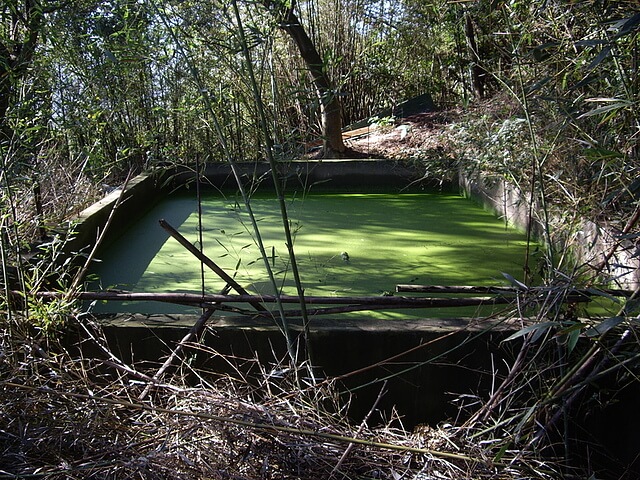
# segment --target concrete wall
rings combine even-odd
[[[186,169],[171,169],[166,171],[139,175],[131,180],[123,194],[121,189],[116,189],[100,201],[86,209],[69,223],[73,233],[66,249],[69,253],[89,251],[102,231],[119,197],[124,195],[103,240],[103,245],[108,245],[157,202],[173,190],[195,182],[196,176],[193,171]],[[347,189],[354,192],[379,189],[400,191],[410,184],[414,190],[438,185],[422,178],[422,174],[415,169],[394,161],[368,159],[364,160],[331,160],[282,162],[278,178],[284,178],[287,190],[311,189],[315,191]],[[265,163],[243,163],[237,165],[241,180],[247,189],[273,189],[273,184],[269,166]],[[224,163],[208,164],[202,183],[205,188],[236,189],[236,182],[229,165]],[[440,188],[455,188],[451,185]]]
[[[70,221],[68,226],[70,238],[66,246],[66,251],[71,254],[82,251],[88,253],[101,234],[118,200],[122,196],[119,207],[113,214],[110,225],[103,237],[103,245],[108,244],[137,220],[148,209],[167,194],[169,187],[162,179],[162,175],[152,174],[142,174],[130,180],[123,194],[122,188],[115,189],[101,200],[82,211],[79,215]]]
[[[401,162],[373,159],[356,160],[331,160],[282,162],[278,178],[284,178],[287,190],[347,190],[352,192],[396,189],[400,191],[410,186],[412,191],[437,187],[437,183],[423,178],[422,172]],[[532,221],[531,219],[528,196],[499,177],[482,177],[469,175],[460,171],[458,185],[444,185],[445,190],[459,190],[493,211],[508,224],[526,230],[530,221],[533,235],[542,241],[544,229],[539,219],[540,205],[534,205]],[[150,207],[178,186],[195,182],[196,176],[192,170],[173,170],[141,175],[131,180],[103,241],[104,246],[118,236]],[[569,237],[565,234],[554,236],[556,250],[565,251],[565,245],[570,245],[579,262],[595,266],[600,263],[618,242],[614,229],[583,220]],[[66,252],[88,251],[95,242],[121,193],[120,188],[82,212],[73,222],[75,233],[66,248]],[[628,239],[622,242],[603,274],[624,288],[635,289],[640,283],[640,247]],[[238,171],[241,179],[247,188],[272,189],[273,185],[269,165],[265,163],[238,163]],[[236,182],[228,163],[208,164],[205,174],[206,183],[216,188],[236,188]],[[552,229],[557,232],[564,230],[553,226],[563,226],[563,218],[552,218]]]
[[[351,418],[358,422],[367,414],[384,385],[386,392],[371,422],[380,422],[382,417],[391,418],[394,407],[407,428],[423,423],[434,424],[443,420],[465,415],[453,401],[455,393],[487,396],[494,380],[491,373],[507,375],[507,366],[513,359],[512,344],[499,343],[520,326],[495,323],[495,329],[488,331],[486,324],[470,325],[468,319],[427,320],[402,322],[378,320],[320,319],[311,321],[311,342],[316,373],[323,378],[343,377],[338,385],[339,390],[345,392],[344,405],[348,405]],[[287,362],[287,351],[283,335],[272,320],[213,316],[203,340],[204,348],[194,348],[195,359],[191,366],[200,370],[210,381],[226,375],[238,376],[240,371],[247,378],[259,376],[254,360],[259,359],[266,373],[273,373]],[[162,316],[135,315],[102,323],[111,350],[126,362],[157,364],[159,358],[165,358],[198,317],[188,315],[175,317],[169,326]],[[300,322],[291,320],[292,334],[302,343]],[[237,362],[233,369],[228,362]],[[279,382],[275,375],[271,382]]]
[[[560,215],[550,217],[553,244],[556,252],[570,252],[577,264],[586,264],[596,267],[602,262],[610,251],[615,250],[615,254],[608,263],[608,267],[602,271],[603,279],[612,281],[610,285],[633,290],[640,285],[640,246],[629,240],[622,241],[616,246],[619,241],[618,234],[605,223],[600,225],[587,220],[581,220],[571,228]],[[468,196],[477,200],[511,225],[525,230],[531,226],[533,234],[538,241],[544,242],[544,228],[542,224],[540,205],[536,204],[530,209],[529,195],[510,184],[500,177],[481,177],[460,171],[459,176],[460,189]]]
[[[510,225],[523,230],[528,230],[532,219],[531,229],[535,236],[541,236],[543,232],[542,225],[529,215],[529,202],[519,189],[507,183],[500,177],[483,177],[467,174],[460,169],[459,176],[459,189],[467,196],[481,203],[486,208],[492,211],[500,218]]]
[[[424,179],[422,173],[413,167],[398,161],[374,159],[346,160],[328,160],[292,161],[278,164],[278,178],[283,179],[287,189],[292,190],[303,188],[315,190],[332,189],[368,190],[378,188],[387,190],[397,188],[399,192],[410,184],[415,190],[430,186],[438,186],[437,182]],[[272,176],[269,165],[265,163],[239,163],[237,166],[240,177],[245,186],[258,186],[266,189],[273,188]],[[217,163],[208,165],[204,174],[206,181],[218,188],[236,188],[236,182],[228,164]],[[195,181],[194,172],[183,172],[174,176],[176,184]]]

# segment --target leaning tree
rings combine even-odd
[[[323,149],[325,157],[340,156],[347,151],[342,136],[342,124],[340,100],[330,79],[324,67],[324,63],[314,43],[310,38],[295,12],[296,1],[272,0],[261,0],[266,9],[274,16],[280,29],[287,33],[296,45],[310,75],[318,97],[321,110],[322,121]]]

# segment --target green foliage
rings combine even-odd
[[[452,145],[457,147],[455,152],[462,166],[470,173],[479,173],[493,175],[499,175],[510,181],[518,178],[518,183],[527,179],[533,153],[533,148],[527,125],[526,119],[517,116],[500,119],[484,115],[478,118],[473,118],[465,123],[452,125],[449,130]]]
[[[390,127],[394,125],[396,120],[394,115],[383,117],[374,116],[369,119],[369,125],[377,127]]]

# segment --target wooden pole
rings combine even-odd
[[[499,296],[491,297],[443,298],[392,296],[354,297],[306,296],[305,300],[310,304],[325,305],[357,305],[380,306],[391,308],[431,308],[472,306],[490,304],[505,304],[513,302],[513,298]],[[208,308],[218,303],[275,303],[278,299],[273,295],[248,295],[210,294],[205,295],[186,293],[139,293],[104,291],[102,292],[78,292],[74,297],[81,300],[116,301],[155,301],[197,306]],[[63,294],[56,292],[38,292],[33,295],[41,298],[50,299],[60,298]],[[282,295],[279,300],[283,303],[300,303],[297,296]],[[582,296],[566,297],[566,301],[577,302],[587,302],[589,298]],[[19,291],[12,294],[20,295]]]
[[[402,284],[396,286],[396,291],[404,293],[431,293],[454,294],[512,294],[521,293],[542,294],[556,290],[561,290],[563,287],[551,287],[547,286],[533,287],[526,289],[520,289],[513,287],[489,286],[447,286],[425,285],[410,285]],[[592,288],[588,289],[570,289],[566,290],[569,295],[591,297],[601,295],[619,297],[629,297],[635,293],[631,290],[617,289],[601,289]]]
[[[249,293],[229,275],[213,261],[201,252],[190,242],[162,218],[159,222],[160,226],[164,229],[175,239],[191,253],[214,272],[237,292],[243,295],[249,295]],[[266,312],[268,310],[254,298],[249,303],[258,311]]]

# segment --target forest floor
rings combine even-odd
[[[359,129],[360,135],[348,138],[348,131],[345,137],[347,146],[369,158],[383,158],[403,160],[429,158],[435,154],[441,155],[448,150],[446,131],[450,125],[460,119],[462,112],[457,109],[425,112],[398,119],[391,125],[373,124],[367,128]]]

